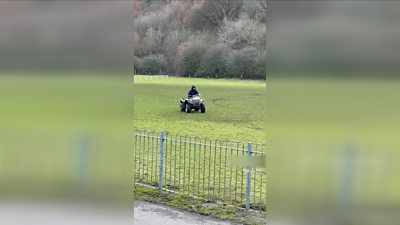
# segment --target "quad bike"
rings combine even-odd
[[[201,99],[199,95],[196,95],[183,99],[180,100],[180,110],[189,113],[193,111],[191,110],[197,111],[201,110],[201,113],[205,113],[206,109],[202,98]]]

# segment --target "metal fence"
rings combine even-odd
[[[266,178],[265,171],[261,168],[242,168],[232,167],[232,162],[240,156],[265,156],[262,145],[258,144],[228,141],[216,139],[197,137],[161,131],[152,131],[144,129],[135,129],[134,132],[135,141],[134,145],[135,149],[135,181],[139,183],[145,184],[157,187],[161,190],[167,190],[203,198],[209,201],[221,202],[232,205],[260,210],[266,210]]]

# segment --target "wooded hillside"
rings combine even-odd
[[[141,0],[134,0],[134,50],[135,56],[134,61],[136,74],[169,74],[188,77],[234,78],[251,79],[265,79],[266,70],[266,0],[254,0],[250,1],[240,0],[222,0],[218,1],[210,0],[167,0],[163,1]]]

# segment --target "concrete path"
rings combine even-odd
[[[7,200],[0,199],[0,224],[15,225],[111,225],[132,225],[133,218],[133,224],[144,225],[231,225],[234,223],[219,221],[206,216],[203,216],[175,209],[168,207],[139,201],[135,201],[135,206],[134,213],[130,210],[118,210],[114,208],[109,208],[98,205],[91,205],[74,203],[56,202],[42,202]]]
[[[192,225],[231,225],[234,223],[223,222],[212,218],[174,209],[165,206],[152,204],[146,202],[136,201],[135,203],[134,220],[134,224],[147,225],[184,225],[188,224]]]

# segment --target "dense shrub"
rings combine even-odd
[[[266,77],[266,64],[267,60],[266,56],[266,52],[264,51],[265,52],[258,53],[255,58],[254,62],[251,69],[251,79],[265,79]]]
[[[198,75],[198,71],[203,56],[206,51],[206,47],[204,43],[198,42],[188,42],[182,51],[181,55],[179,56],[178,67],[178,73],[180,76],[191,77],[197,77]]]
[[[135,66],[136,74],[153,74],[151,75],[157,74],[161,74],[165,72],[167,65],[165,57],[162,55],[152,55],[141,58],[135,57],[135,62],[134,60]]]
[[[204,77],[208,77],[219,78],[225,77],[225,79],[227,74],[226,72],[228,61],[229,54],[231,50],[225,45],[221,44],[214,47],[209,48],[205,54],[204,55],[201,62],[199,70],[199,74]]]
[[[178,59],[177,55],[180,44],[187,41],[191,34],[191,32],[187,30],[182,30],[178,32],[178,30],[175,30],[175,32],[170,32],[166,37],[163,44],[163,49],[162,54],[166,57],[167,61],[167,72],[173,74],[177,73],[176,72],[176,67]]]
[[[227,71],[228,75],[228,77],[234,78],[245,79],[251,79],[252,77],[253,68],[252,67],[255,62],[255,57],[257,54],[256,49],[252,48],[245,48],[238,50],[234,50],[229,58]]]

